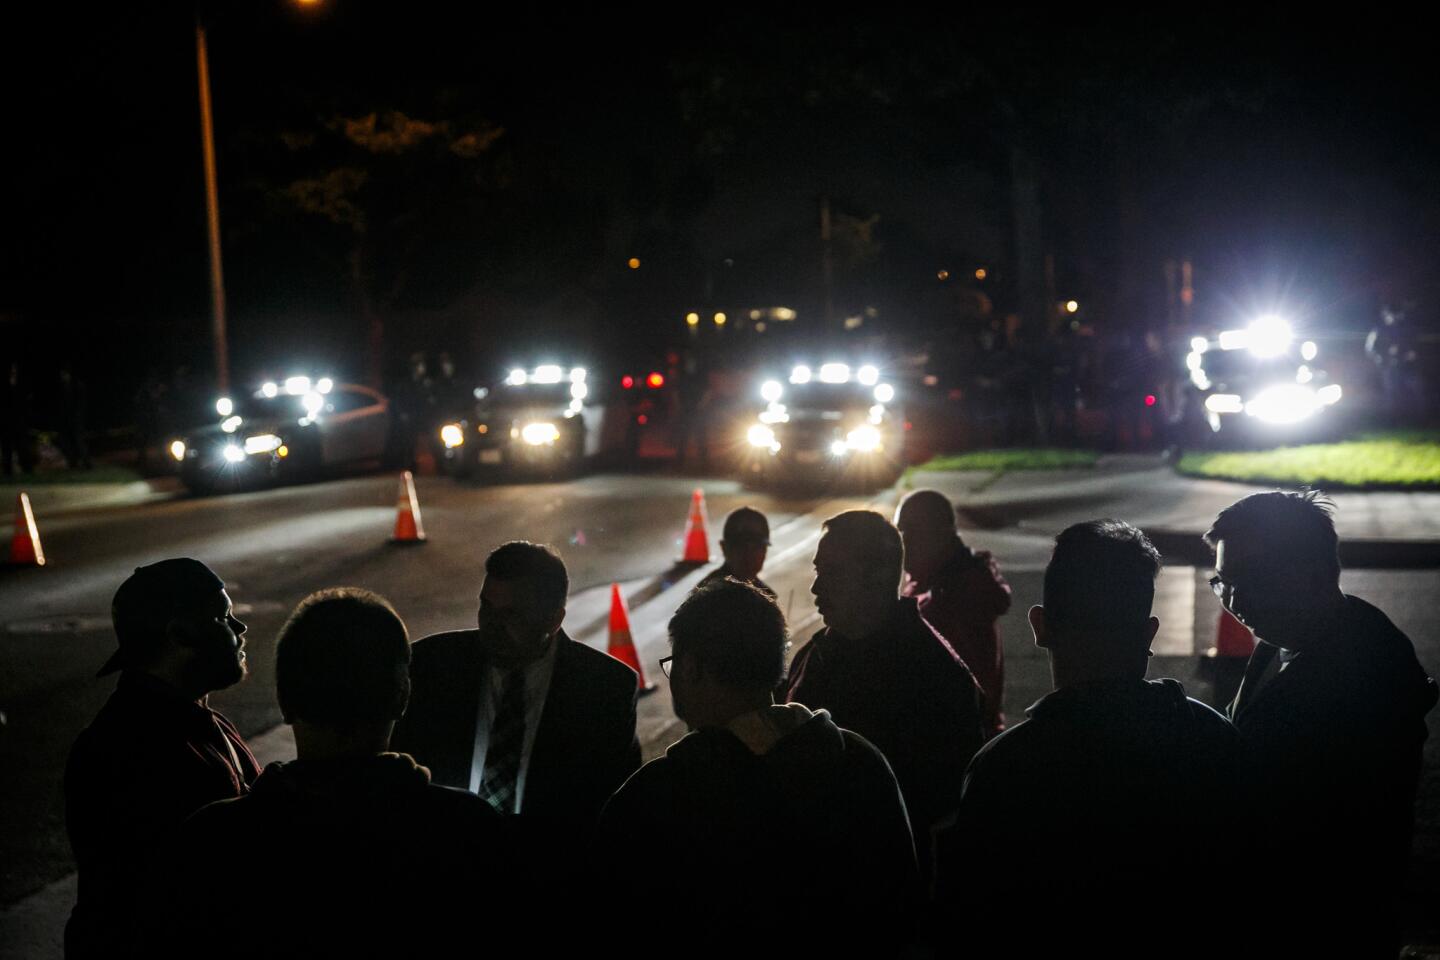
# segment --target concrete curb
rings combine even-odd
[[[52,517],[92,510],[134,506],[171,500],[184,494],[184,487],[177,477],[160,477],[126,483],[100,484],[38,484],[32,485],[9,483],[0,485],[0,503],[11,503],[20,492],[27,493],[37,517]]]

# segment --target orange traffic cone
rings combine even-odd
[[[1254,638],[1250,631],[1226,610],[1222,610],[1217,627],[1217,635],[1215,645],[1208,654],[1215,657],[1248,659],[1254,650],[1255,644]]]
[[[402,473],[400,480],[397,501],[397,516],[393,534],[390,540],[391,544],[415,544],[424,543],[426,539],[421,519],[412,473],[407,470]]]
[[[680,562],[684,564],[703,565],[711,562],[706,531],[705,507],[703,490],[698,488],[693,493],[691,507],[685,531],[683,555]]]
[[[1222,609],[1218,620],[1215,644],[1204,652],[1200,664],[1202,674],[1211,682],[1213,689],[1211,704],[1223,705],[1231,703],[1239,688],[1250,656],[1254,649],[1255,643],[1252,633],[1230,613]]]
[[[17,497],[16,513],[9,561],[13,565],[44,566],[46,561],[28,495],[24,492],[20,492]]]
[[[618,584],[612,582],[612,599],[609,617],[609,633],[607,653],[636,671],[639,693],[643,695],[654,691],[658,685],[647,682],[633,640],[629,623],[628,612]]]

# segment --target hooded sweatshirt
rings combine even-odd
[[[828,933],[855,935],[899,920],[916,889],[915,858],[904,802],[884,756],[860,736],[836,726],[827,713],[791,704],[771,706],[733,720],[727,727],[695,730],[635,774],[612,799],[602,815],[596,848],[596,864],[606,870],[634,861],[633,851],[660,837],[665,852],[667,873],[685,893],[686,924],[702,930],[774,929],[789,910],[803,918],[818,910],[837,917]]]
[[[1166,902],[1184,903],[1211,890],[1225,862],[1223,840],[1233,839],[1240,814],[1235,776],[1238,736],[1219,713],[1187,696],[1178,680],[1125,679],[1074,685],[1053,692],[1030,706],[1025,720],[989,742],[970,764],[957,817],[937,835],[935,893],[941,912],[984,917],[981,943],[1040,949],[1057,946],[1043,939],[1054,935],[1072,951],[1087,942],[1110,950],[1124,945],[1126,935],[1144,940],[1147,921],[1164,915],[1139,906],[1146,888],[1163,889]],[[1047,924],[1027,922],[1042,908]],[[1181,838],[1204,839],[1182,850]],[[976,864],[994,865],[994,873],[976,871]]]
[[[429,772],[406,754],[384,754],[364,758],[274,763],[266,767],[246,797],[205,807],[184,825],[168,873],[174,907],[164,906],[159,937],[173,954],[234,956],[275,955],[377,955],[386,949],[403,949],[417,938],[474,934],[469,912],[475,903],[502,896],[501,884],[516,885],[514,860],[500,818],[486,802],[467,792],[430,784]],[[272,933],[258,942],[242,932],[240,906],[259,891],[266,891],[262,928]]]

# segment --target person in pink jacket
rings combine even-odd
[[[1003,730],[1004,655],[996,620],[1011,608],[1011,591],[990,552],[971,550],[957,533],[954,509],[942,492],[921,489],[908,495],[899,505],[895,521],[904,541],[906,576],[901,596],[917,598],[921,617],[952,646],[969,667],[983,693],[982,717],[988,737]]]

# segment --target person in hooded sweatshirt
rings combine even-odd
[[[877,939],[903,943],[917,886],[916,860],[903,799],[886,759],[861,736],[837,726],[825,710],[814,711],[798,703],[774,704],[772,693],[783,674],[787,627],[776,601],[750,584],[726,579],[699,589],[683,602],[668,625],[673,654],[660,662],[670,680],[675,712],[692,731],[633,775],[605,806],[592,860],[608,885],[632,890],[653,884],[656,864],[635,854],[658,843],[667,861],[663,873],[685,898],[659,920],[686,955],[774,945],[778,929],[790,929],[783,941],[813,951]]]
[[[203,807],[180,828],[149,926],[154,954],[177,956],[400,956],[485,935],[476,917],[507,912],[525,890],[498,812],[469,792],[432,784],[427,770],[407,755],[387,752],[390,732],[408,702],[410,646],[405,626],[388,602],[367,590],[340,588],[317,592],[301,602],[280,632],[276,654],[276,686],[283,717],[294,729],[298,760],[267,765],[247,796]],[[487,942],[495,946],[506,939],[491,930]],[[248,905],[260,893],[263,905]]]
[[[1219,890],[1222,846],[1234,836],[1240,815],[1234,783],[1238,749],[1236,732],[1222,715],[1186,695],[1179,681],[1146,679],[1151,643],[1160,623],[1150,612],[1161,557],[1139,528],[1117,520],[1096,520],[1072,525],[1059,535],[1044,576],[1043,603],[1028,611],[1036,644],[1049,654],[1054,690],[1027,709],[1027,718],[987,743],[968,767],[958,813],[936,836],[935,935],[942,957],[961,945],[982,955],[1162,955],[1190,955],[1206,948],[1213,926],[1185,923],[1183,941],[1173,941],[1175,913],[1162,905],[1200,904]]]

